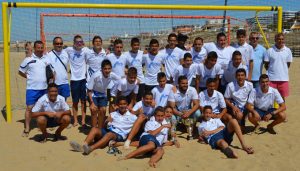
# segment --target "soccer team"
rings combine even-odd
[[[46,128],[50,126],[59,126],[54,134],[55,140],[66,139],[60,134],[72,122],[73,126],[78,126],[78,106],[81,102],[81,119],[80,123],[86,130],[86,105],[88,102],[91,113],[91,129],[82,145],[74,141],[70,142],[72,149],[87,155],[96,149],[108,146],[112,149],[111,153],[119,151],[116,147],[122,145],[128,149],[130,145],[138,147],[136,150],[118,159],[127,159],[141,155],[151,153],[149,164],[154,168],[164,153],[162,146],[167,145],[180,146],[176,134],[176,129],[183,125],[192,130],[187,139],[195,137],[201,142],[209,144],[213,149],[220,149],[228,158],[237,158],[236,154],[229,146],[235,132],[244,150],[251,155],[254,151],[251,147],[246,145],[243,135],[245,131],[245,120],[248,119],[254,126],[253,133],[259,133],[263,130],[258,122],[273,120],[265,130],[272,134],[276,134],[274,126],[286,121],[286,113],[285,99],[289,94],[289,76],[288,72],[292,58],[292,54],[289,48],[284,45],[284,34],[278,33],[275,37],[275,45],[267,50],[258,43],[260,35],[256,32],[250,32],[248,45],[245,30],[237,30],[237,43],[231,46],[227,45],[227,39],[225,33],[218,33],[216,42],[207,43],[200,37],[195,37],[192,48],[184,46],[188,36],[173,33],[169,34],[166,47],[161,47],[158,40],[152,39],[149,43],[149,49],[141,51],[139,38],[131,38],[131,50],[123,53],[123,43],[121,39],[115,39],[113,46],[113,51],[105,50],[102,46],[102,40],[101,36],[95,36],[92,41],[93,45],[92,49],[85,47],[83,39],[80,35],[76,35],[73,40],[73,47],[63,48],[63,40],[60,36],[53,39],[53,49],[45,54],[43,42],[39,41],[34,42],[33,52],[31,56],[26,57],[19,68],[19,74],[27,79],[25,125],[23,136],[29,136],[31,118],[36,118],[37,124],[42,133],[41,142],[47,141],[49,134]],[[54,73],[54,78],[48,83],[45,72],[48,65]],[[72,99],[72,113],[66,101],[71,93]],[[192,129],[199,122],[198,129]],[[69,72],[70,67],[70,87],[68,78]],[[267,72],[263,74],[263,64]],[[279,104],[275,109],[274,103]]]

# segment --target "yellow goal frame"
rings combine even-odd
[[[283,10],[281,6],[217,6],[209,5],[205,6],[201,5],[169,5],[147,4],[82,4],[70,3],[66,4],[62,3],[38,3],[16,2],[2,2],[2,17],[3,37],[4,59],[4,67],[5,89],[5,93],[6,115],[6,119],[9,124],[12,120],[11,95],[10,78],[10,67],[9,56],[10,50],[9,52],[10,46],[10,33],[8,9],[13,8],[88,8],[111,9],[145,9],[152,10],[150,9],[165,10],[224,10],[247,11],[278,11],[278,20],[277,31],[282,33],[282,12]]]

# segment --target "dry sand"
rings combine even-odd
[[[63,133],[69,139],[65,141],[53,142],[49,141],[44,144],[39,143],[34,140],[40,132],[35,128],[30,132],[29,138],[24,138],[20,136],[23,129],[23,117],[24,109],[17,109],[24,105],[25,93],[22,87],[25,87],[25,80],[16,75],[18,67],[22,59],[22,54],[16,53],[12,53],[11,65],[12,67],[12,101],[17,104],[13,112],[13,119],[11,125],[5,122],[4,117],[0,117],[0,171],[23,170],[23,171],[36,170],[78,170],[82,171],[89,170],[152,170],[147,164],[149,158],[132,159],[125,161],[116,162],[117,156],[106,154],[107,148],[96,150],[88,156],[84,156],[79,153],[71,151],[69,144],[70,139],[80,142],[84,141],[85,135],[77,128],[66,129]],[[300,90],[299,86],[300,82],[299,76],[300,70],[300,59],[294,59],[290,71],[290,96],[287,100],[288,111],[287,109],[288,122],[275,127],[279,134],[273,135],[266,133],[259,135],[245,135],[245,141],[255,149],[255,154],[249,156],[243,151],[239,149],[235,149],[240,158],[236,160],[227,159],[220,151],[211,149],[209,145],[198,144],[196,140],[188,141],[183,138],[179,138],[182,147],[178,149],[174,147],[166,147],[163,159],[159,162],[157,170],[284,170],[288,171],[293,170],[300,170],[300,148],[298,144],[300,140],[299,122],[297,118],[300,102],[299,98],[300,94]],[[0,101],[1,108],[4,104],[4,84],[1,80]],[[241,147],[235,135],[232,145],[235,147]],[[3,74],[3,63],[1,63],[0,68]],[[121,147],[122,153],[126,153]],[[267,124],[263,122],[263,127]],[[185,133],[182,137],[186,137]]]

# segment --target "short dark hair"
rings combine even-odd
[[[177,37],[178,41],[181,41],[186,42],[188,38],[188,36],[181,33],[179,33]]]
[[[225,37],[226,39],[226,36],[224,32],[221,32],[217,34],[217,40],[221,37]]]
[[[101,43],[102,42],[102,38],[99,36],[97,35],[93,37],[92,41],[93,45],[96,39],[100,39]]]
[[[242,56],[241,52],[237,50],[235,51],[234,51],[232,55],[232,58],[233,60],[235,56]]]
[[[44,45],[44,43],[40,40],[38,40],[34,42],[34,48],[35,48],[37,44],[41,44]]]
[[[118,44],[123,44],[122,40],[120,39],[116,39],[114,42],[114,46],[116,46]]]
[[[83,39],[81,35],[75,35],[73,39],[73,43],[74,41],[75,43],[76,39],[81,38],[79,39]]]
[[[208,60],[211,59],[217,59],[218,57],[217,53],[214,51],[212,51],[207,54],[207,58]]]
[[[174,33],[170,33],[168,36],[168,41],[171,37],[175,37],[177,41],[178,38],[176,34]]]
[[[118,105],[121,101],[125,100],[123,101],[127,101],[125,102],[128,103],[127,100],[127,98],[125,96],[122,96],[118,97],[116,101]]]
[[[55,40],[57,39],[61,39],[63,41],[62,37],[57,36],[53,38],[53,44],[55,44]]]
[[[101,64],[101,68],[103,68],[108,65],[111,67],[112,67],[112,66],[111,62],[107,59],[104,59]]]
[[[261,82],[261,80],[265,79],[269,79],[269,78],[267,74],[262,74],[259,78],[259,82]]]
[[[204,105],[203,112],[204,112],[209,109],[212,110],[212,107],[210,105],[206,105],[205,107]]]
[[[203,38],[199,37],[196,37],[194,40],[193,45],[193,47],[195,43],[198,39],[199,40],[203,43],[204,42]]]
[[[158,81],[162,78],[166,78],[166,74],[163,72],[159,72],[157,75],[157,79]]]
[[[216,83],[216,79],[214,78],[208,78],[206,81],[206,85],[207,85],[211,83]]]
[[[149,43],[149,47],[150,46],[154,44],[158,44],[159,46],[159,43],[157,39],[151,39]]]
[[[165,109],[164,111],[164,107],[160,106],[156,107],[153,113],[153,115],[155,115],[159,112],[163,112],[164,114]]]
[[[149,95],[153,97],[153,93],[149,91],[146,91],[144,95],[142,96],[145,97]]]
[[[131,39],[131,45],[133,45],[135,43],[140,43],[140,40],[136,37],[135,37]]]
[[[186,60],[188,58],[192,58],[192,55],[188,52],[184,54],[184,60]]]
[[[240,68],[236,70],[236,76],[238,73],[242,73],[241,72],[245,74],[246,76],[246,70],[244,68]]]
[[[179,75],[178,82],[179,83],[183,80],[188,80],[186,76],[182,75],[180,77]]]
[[[241,36],[246,36],[246,30],[242,29],[239,29],[236,31],[236,35],[237,37],[243,35]]]
[[[172,109],[173,112],[173,107],[169,105],[168,105],[164,107],[164,111],[165,110],[169,108]]]
[[[275,34],[275,41],[278,37],[282,37],[280,36],[284,37],[284,34],[282,32],[280,33]]]
[[[56,84],[55,83],[52,83],[48,84],[47,90],[48,90],[53,87],[58,88]]]
[[[137,69],[134,67],[130,67],[128,70],[128,75],[127,73],[128,76],[131,75],[137,76]]]

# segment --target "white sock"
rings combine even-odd
[[[127,139],[124,144],[124,148],[128,149],[130,145],[131,142],[132,141]]]

